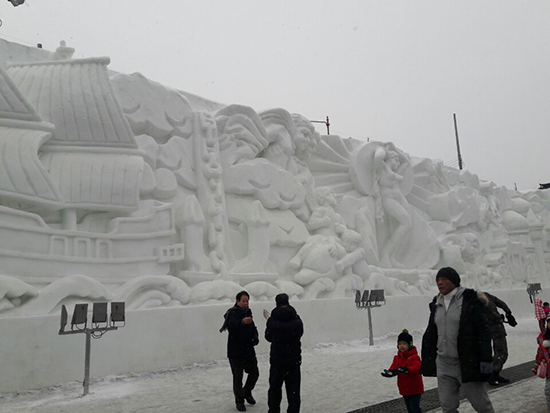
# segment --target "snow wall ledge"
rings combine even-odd
[[[116,331],[109,332],[98,340],[91,340],[91,376],[96,377],[153,371],[226,358],[227,333],[218,333],[223,321],[223,315],[230,303],[130,311],[126,315],[126,326]],[[37,389],[74,380],[84,380],[85,334],[59,336],[60,316],[48,315],[35,317],[0,318],[0,353],[2,361],[2,373],[0,377],[0,393]],[[302,344],[306,348],[321,343],[337,342],[369,337],[367,310],[357,310],[353,298],[340,299],[322,299],[292,302],[304,321],[305,331]],[[428,306],[431,296],[388,296],[386,306],[372,309],[374,337],[379,337],[392,333],[396,335],[404,328],[411,330],[424,330],[428,321]],[[533,323],[535,323],[533,307],[525,290],[508,290],[493,292],[509,305],[515,315],[533,314]],[[263,338],[265,323],[262,313],[263,308],[271,311],[275,304],[270,302],[253,302],[251,306],[260,334],[261,341],[257,349],[257,354],[268,354],[269,344]],[[416,341],[420,344],[420,332],[416,332]]]

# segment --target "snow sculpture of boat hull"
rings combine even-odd
[[[171,260],[183,259],[183,244],[171,244],[171,238],[174,233],[173,213],[171,207],[157,202],[144,216],[119,217],[109,220],[109,233],[102,233],[82,230],[72,231],[50,228],[39,215],[0,206],[0,257],[2,273],[16,276],[32,285],[46,285],[61,277],[78,273],[92,277],[105,284],[118,285],[136,276],[168,273]],[[83,221],[82,227],[93,227],[92,219]]]

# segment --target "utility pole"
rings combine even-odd
[[[463,168],[462,159],[460,151],[459,139],[458,132],[456,116],[455,112],[453,115],[455,132],[457,149],[458,162],[459,166],[459,170],[462,170]]]

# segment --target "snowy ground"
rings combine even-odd
[[[72,382],[46,389],[29,392],[4,394],[0,395],[0,413],[42,412],[47,413],[92,413],[158,413],[235,412],[231,387],[231,375],[228,360],[218,360],[210,363],[145,374],[94,378],[90,386],[90,394],[82,398],[82,382]],[[395,379],[385,379],[378,373],[389,366],[396,351],[396,334],[375,339],[375,346],[368,346],[368,339],[336,343],[321,344],[303,351],[302,386],[302,413],[345,412],[399,397]],[[497,412],[540,412],[545,410],[543,391],[544,380],[533,378],[490,393]],[[518,318],[519,325],[515,328],[508,328],[510,356],[506,368],[535,359],[537,326],[534,316]],[[246,407],[249,412],[265,412],[267,399],[268,356],[259,357],[260,379],[254,393],[258,405]],[[436,379],[423,379],[426,389],[436,387]],[[422,331],[411,331],[416,342],[420,345]],[[473,412],[468,404],[464,402],[460,412]],[[93,353],[91,370],[93,376]],[[283,412],[287,408],[283,402]]]

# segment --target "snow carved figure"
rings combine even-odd
[[[333,280],[343,274],[342,268],[337,265],[339,260],[343,259],[347,255],[346,251],[337,238],[320,234],[311,236],[306,243],[289,262],[289,266],[294,269],[299,270],[293,279],[300,285],[305,286],[320,278],[328,278]]]
[[[374,166],[378,180],[380,201],[383,211],[377,209],[377,217],[381,223],[385,220],[384,214],[395,223],[393,231],[380,250],[380,261],[383,266],[390,267],[396,262],[395,258],[399,245],[412,229],[412,221],[410,216],[406,209],[408,202],[400,191],[399,184],[404,178],[399,172],[403,170],[406,160],[403,155],[396,150],[382,147],[378,147],[375,151],[374,156]]]
[[[339,269],[345,274],[353,273],[359,276],[366,281],[371,276],[371,270],[366,260],[367,255],[362,245],[362,236],[355,231],[347,229],[341,234],[340,238],[343,246],[347,253],[348,254],[337,263],[337,269]]]
[[[414,175],[408,157],[391,143],[370,142],[357,150],[352,161],[351,172],[352,181],[358,191],[374,198],[376,222],[375,226],[380,266],[390,268],[433,268],[437,262],[439,257],[439,250],[435,235],[427,223],[420,218],[405,197],[411,190],[414,184]]]
[[[449,266],[456,269],[461,274],[465,273],[467,269],[467,263],[471,264],[475,263],[475,254],[474,250],[476,247],[472,245],[474,241],[471,243],[466,239],[465,234],[451,234],[446,236],[441,240],[442,254],[440,265],[440,267]]]
[[[290,114],[282,109],[276,109],[263,113],[263,118],[250,108],[239,105],[230,105],[219,110],[216,114],[216,119],[220,144],[220,153],[223,170],[223,181],[226,194],[231,194],[238,197],[249,196],[260,201],[266,209],[296,209],[303,206],[305,195],[304,188],[286,168],[293,151],[292,135],[296,132]]]
[[[267,133],[269,144],[263,151],[261,156],[276,165],[286,170],[288,165],[295,150],[296,127],[290,113],[283,109],[272,109],[260,113],[260,117],[264,123]]]
[[[215,116],[217,125],[219,140],[222,168],[226,171],[232,166],[244,163],[253,160],[268,146],[267,133],[261,119],[258,115],[252,108],[240,105],[229,105],[217,111]]]
[[[346,228],[343,218],[336,211],[337,201],[333,191],[327,187],[319,187],[307,192],[307,197],[308,205],[311,211],[310,217],[307,223],[307,227],[310,232],[314,234],[320,234],[330,236],[337,236],[342,233]]]
[[[314,128],[312,123],[303,116],[298,114],[291,114],[294,123],[296,132],[294,142],[295,149],[294,154],[291,158],[288,167],[289,171],[294,175],[300,184],[312,186],[314,185],[314,179],[305,161],[309,160],[314,152],[320,140],[320,135]]]

